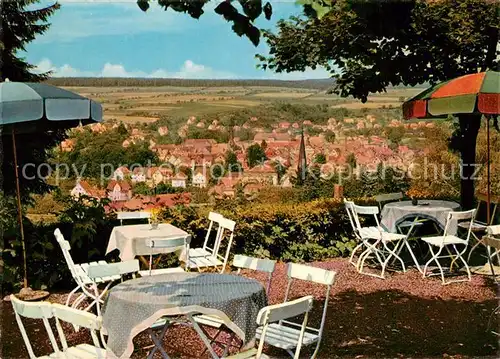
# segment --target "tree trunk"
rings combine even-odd
[[[474,190],[474,184],[476,168],[476,146],[477,138],[481,122],[481,115],[473,114],[459,114],[460,136],[461,144],[460,148],[461,156],[461,204],[462,210],[472,209],[474,206],[475,191]]]

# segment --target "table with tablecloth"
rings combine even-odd
[[[404,221],[411,220],[412,222],[415,218],[422,219],[431,219],[443,229],[445,228],[448,214],[451,211],[456,211],[460,209],[460,205],[456,202],[440,200],[420,200],[416,206],[410,201],[404,201],[388,203],[383,208],[381,214],[381,224],[388,232],[397,233],[397,226]],[[451,234],[456,234],[457,230],[457,223],[451,223],[447,231]]]
[[[108,335],[107,349],[118,358],[129,358],[133,351],[133,338],[139,333],[147,329],[156,321],[164,316],[173,316],[196,313],[215,315],[221,318],[226,326],[246,343],[254,340],[257,327],[256,320],[259,310],[268,304],[264,287],[258,281],[240,276],[226,274],[204,273],[173,273],[171,274],[144,277],[127,281],[116,286],[110,290],[103,307],[103,328]]]
[[[120,259],[123,261],[134,259],[137,255],[141,256],[154,254],[163,254],[175,251],[178,251],[181,260],[184,256],[182,249],[170,248],[157,248],[151,249],[147,244],[149,240],[170,238],[175,239],[189,236],[188,233],[170,224],[165,223],[158,225],[157,229],[152,229],[151,225],[147,224],[131,225],[118,226],[113,228],[106,251],[107,254],[117,248],[120,252]]]

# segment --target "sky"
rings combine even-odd
[[[257,62],[255,54],[267,54],[268,48],[263,40],[257,48],[245,37],[239,37],[231,30],[231,25],[212,10],[220,1],[212,1],[205,6],[205,14],[198,20],[192,18],[188,15],[170,10],[164,11],[152,0],[150,9],[143,13],[138,7],[135,0],[59,0],[61,7],[49,20],[52,25],[46,33],[39,36],[27,46],[25,57],[31,63],[36,65],[39,71],[53,70],[53,76],[66,77],[86,76],[91,77],[132,77],[230,79],[261,79],[265,78],[289,80],[323,78],[330,77],[326,70],[320,69],[284,74],[277,74],[256,68]],[[278,19],[301,14],[301,8],[295,4],[293,0],[272,1],[274,14],[269,22],[263,16],[257,20],[257,26],[266,29],[274,29]],[[43,0],[42,5],[52,3],[47,0]]]

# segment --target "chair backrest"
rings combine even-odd
[[[61,324],[61,321],[72,324],[74,326],[87,328],[90,332],[94,346],[98,348],[103,348],[97,335],[98,330],[100,333],[102,325],[101,319],[92,313],[80,310],[56,303],[52,303],[52,309],[53,315],[56,319],[56,327],[63,350],[64,351],[68,350],[68,346],[65,334]],[[99,351],[97,351],[88,357],[98,358],[101,357]],[[100,339],[103,340],[102,334]]]
[[[380,227],[379,218],[378,220],[378,215],[380,212],[378,207],[374,206],[361,206],[354,204],[353,207],[353,212],[355,216],[355,222],[359,232],[361,233],[361,229],[362,229],[359,219],[359,215],[372,216],[373,216],[374,219],[377,227]]]
[[[324,303],[320,328],[316,329],[319,337],[318,342],[318,347],[321,339],[325,324],[328,305],[331,288],[334,282],[335,282],[336,272],[301,264],[292,263],[288,263],[287,267],[288,281],[284,302],[287,302],[293,279],[313,282],[317,284],[321,284],[326,286],[325,302]]]
[[[488,206],[488,201],[487,196],[479,194],[477,197],[478,202],[477,206],[477,210],[474,219],[475,222],[479,224],[486,225],[486,226],[495,224],[496,216],[499,204],[497,198],[495,197],[490,198],[490,218],[489,223],[487,218]]]
[[[53,317],[51,304],[48,302],[26,302],[19,299],[12,295],[11,294],[10,298],[14,311],[17,323],[28,352],[30,359],[36,359],[37,357],[34,352],[21,317],[33,319],[41,319],[44,325],[54,352],[60,352],[53,332],[49,322],[49,319]]]
[[[214,212],[210,212],[208,216],[209,221],[209,225],[205,238],[203,246],[203,249],[213,254],[215,253],[215,249],[221,228],[220,227],[220,220],[224,218],[221,214]],[[216,229],[216,233],[215,238],[213,242],[213,246],[210,245],[210,240],[211,234],[214,229]],[[216,228],[213,228],[215,224]]]
[[[129,274],[133,275],[138,272],[140,268],[138,259],[134,259],[121,262],[111,263],[91,263],[87,268],[86,272],[88,277],[92,280],[103,277]]]
[[[186,263],[189,263],[189,247],[191,240],[191,235],[181,237],[177,236],[158,238],[151,239],[146,241],[146,246],[152,249],[151,250],[149,261],[149,276],[152,272],[152,259],[154,254],[154,250],[158,248],[167,249],[174,251],[178,249],[182,249],[185,251],[186,259]]]
[[[141,211],[134,211],[132,212],[117,212],[117,217],[120,221],[120,225],[123,225],[123,220],[131,220],[146,219],[150,220],[151,216],[151,212]]]
[[[264,307],[259,312],[257,318],[257,324],[262,326],[262,333],[259,342],[258,350],[255,358],[261,358],[262,353],[268,328],[271,323],[295,317],[304,313],[304,318],[302,323],[297,345],[294,356],[294,359],[298,359],[300,355],[300,352],[306,328],[307,327],[308,315],[312,307],[313,301],[313,296],[307,296],[288,302]]]
[[[353,230],[356,235],[357,233],[357,227],[355,223],[354,203],[353,201],[350,201],[344,198],[344,204],[348,215],[349,221]]]
[[[374,197],[378,204],[380,211],[381,211],[384,204],[388,202],[400,201],[404,198],[402,192],[396,192],[394,193],[381,194],[374,196]]]
[[[81,277],[82,273],[81,269],[76,266],[72,258],[70,253],[71,247],[70,243],[66,240],[59,229],[60,228],[56,228],[54,232],[55,237],[63,253],[63,255],[74,280],[80,285],[82,281]]]
[[[491,235],[500,235],[500,225],[495,225],[487,227],[487,233]]]
[[[219,221],[219,225],[218,238],[216,238],[216,241],[213,254],[215,257],[223,261],[223,265],[221,269],[221,273],[224,271],[228,261],[229,255],[231,248],[234,235],[234,230],[237,223],[227,218],[221,218]],[[220,255],[219,252],[223,239],[228,235],[229,237],[225,255]]]
[[[467,211],[452,211],[448,213],[447,219],[442,239],[444,244],[445,237],[451,234],[452,235],[450,228],[454,226],[460,222],[469,221],[467,232],[467,237],[466,239],[468,242],[471,235],[473,223],[473,219],[476,213],[476,209],[472,209]]]
[[[267,259],[262,259],[241,255],[234,255],[233,264],[234,267],[238,268],[238,274],[240,273],[242,268],[247,269],[264,272],[268,273],[268,279],[266,289],[266,293],[269,297],[269,292],[273,273],[276,265],[276,261]]]

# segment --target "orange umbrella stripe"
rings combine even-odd
[[[484,72],[481,73],[466,75],[450,81],[446,84],[436,90],[430,97],[433,98],[438,98],[470,94],[474,94],[479,93],[485,76]]]

